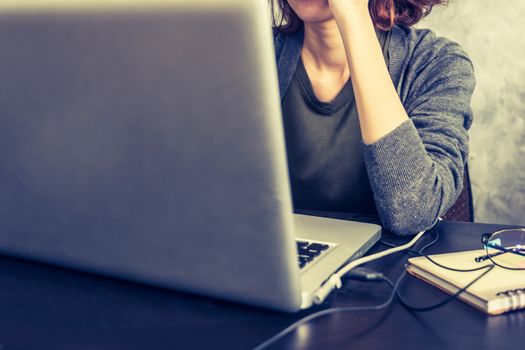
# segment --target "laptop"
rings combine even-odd
[[[382,229],[378,225],[293,214],[272,35],[266,1],[254,0],[76,0],[1,0],[0,5],[0,187],[0,253],[163,287],[289,312],[311,307],[315,291],[347,261],[363,255],[379,238]]]

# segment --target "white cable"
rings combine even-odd
[[[384,257],[391,254],[410,248],[423,236],[426,231],[421,231],[409,242],[407,244],[393,248],[374,254],[357,259],[347,264],[331,276],[313,295],[313,302],[316,304],[321,304],[334,288],[338,289],[341,288],[342,284],[341,280],[344,275],[354,268],[361,265]]]
[[[334,288],[341,288],[342,284],[341,279],[347,272],[360,265],[409,248],[413,246],[424,234],[427,231],[421,231],[407,244],[389,249],[369,256],[358,259],[349,263],[332,275],[328,281],[314,294],[313,299],[316,304],[320,304]],[[268,340],[252,350],[262,350],[271,345],[284,336],[308,322],[321,316],[337,312],[348,311],[378,310],[390,305],[395,296],[395,292],[401,280],[404,275],[402,275],[392,287],[393,289],[391,296],[385,303],[376,306],[368,307],[339,307],[322,310],[306,317],[296,322]],[[423,248],[424,249],[435,242],[433,242]],[[321,300],[318,302],[315,300]],[[438,220],[441,221],[440,217]]]

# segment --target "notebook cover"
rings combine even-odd
[[[460,295],[459,298],[482,311],[491,314],[497,314],[525,307],[525,271],[516,271],[504,269],[496,266],[494,268]],[[445,269],[434,264],[424,257],[409,258],[409,265],[406,270],[413,275],[451,294],[456,292],[474,280],[487,270],[482,270],[471,272],[458,272]],[[485,255],[485,250],[475,250],[435,255],[430,256],[434,261],[445,266],[457,269],[471,269],[491,265],[490,261],[479,263],[475,262],[475,257]],[[508,295],[497,294],[509,291]]]

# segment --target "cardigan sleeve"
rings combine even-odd
[[[437,221],[453,204],[462,190],[464,168],[468,155],[468,130],[472,122],[471,98],[475,84],[473,65],[465,52],[457,44],[442,38],[436,38],[432,32],[426,30],[418,39],[404,72],[398,92],[410,119],[373,144],[363,144],[365,161],[379,216],[384,227],[395,234],[404,235],[413,234],[432,227]]]

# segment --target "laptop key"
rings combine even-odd
[[[298,251],[298,255],[301,256],[307,256],[309,257],[313,255],[310,251],[302,249],[301,249],[299,250]]]
[[[299,267],[302,269],[315,258],[320,255],[323,251],[328,249],[329,245],[322,244],[318,243],[312,243],[305,241],[296,241],[297,245]]]
[[[311,251],[309,250],[308,252],[310,256],[315,257],[321,254],[321,251]]]
[[[301,241],[297,241],[297,244],[298,248],[305,248],[310,244],[309,242]]]
[[[307,248],[308,250],[313,251],[318,251],[320,252],[328,249],[329,247],[328,245],[316,243],[311,243]]]

